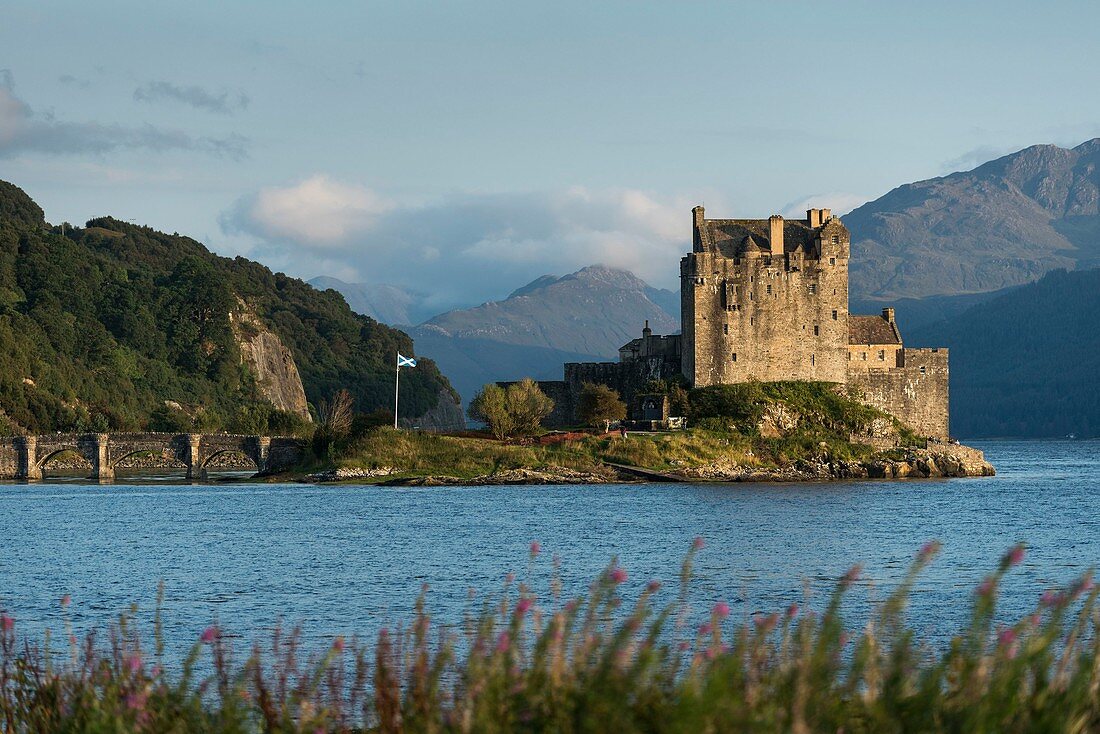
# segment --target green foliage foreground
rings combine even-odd
[[[845,592],[859,576],[858,566],[843,577],[825,606],[814,613],[793,605],[784,612],[732,623],[726,603],[716,603],[702,626],[690,624],[685,601],[697,542],[683,564],[679,602],[656,608],[657,583],[633,590],[625,569],[613,562],[592,585],[586,598],[561,600],[556,576],[544,608],[528,586],[509,581],[501,600],[456,632],[433,633],[423,597],[408,631],[382,631],[370,647],[340,638],[310,658],[299,649],[299,635],[276,633],[272,643],[240,660],[227,636],[214,626],[204,631],[179,674],[163,672],[158,624],[155,650],[148,654],[127,619],[112,630],[106,645],[72,638],[69,656],[43,651],[18,637],[11,617],[0,617],[0,726],[6,732],[253,732],[503,732],[507,731],[586,732],[789,732],[956,732],[1095,731],[1100,725],[1100,612],[1090,574],[1065,589],[1044,594],[1035,612],[1010,627],[994,625],[994,615],[1001,578],[1023,558],[1023,547],[1013,548],[973,593],[971,622],[937,653],[905,626],[904,609],[916,577],[938,550],[936,543],[925,546],[900,584],[874,611],[862,632],[847,629],[839,611]],[[638,599],[630,609],[622,606],[624,591]]]

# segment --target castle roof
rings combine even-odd
[[[880,316],[849,316],[849,337],[848,344],[853,345],[902,345],[902,340],[895,324]]]
[[[747,239],[761,250],[771,250],[769,223],[769,219],[707,219],[703,222],[706,232],[700,233],[726,257],[735,257],[745,251],[744,245]],[[802,248],[808,250],[816,236],[817,229],[809,227],[805,220],[784,220],[784,251],[793,251]]]

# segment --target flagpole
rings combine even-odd
[[[396,370],[395,387],[395,399],[394,422],[394,426],[395,430],[398,429],[398,416],[399,394],[400,361],[399,356],[398,357]]]

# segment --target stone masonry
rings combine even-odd
[[[706,219],[703,207],[693,208],[693,249],[681,259],[681,335],[654,336],[646,325],[642,337],[621,346],[619,363],[566,363],[563,380],[539,383],[556,404],[547,426],[575,425],[575,401],[584,382],[601,383],[617,389],[630,407],[650,379],[683,379],[693,387],[753,381],[821,381],[853,386],[866,402],[893,415],[920,435],[940,439],[948,437],[948,357],[946,349],[905,349],[892,307],[884,309],[880,316],[851,316],[848,311],[850,236],[844,224],[827,209],[809,209],[805,219],[789,220],[775,214],[767,219]]]

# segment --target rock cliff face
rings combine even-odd
[[[401,426],[407,428],[417,428],[427,431],[447,431],[462,430],[466,427],[464,414],[461,406],[452,393],[445,389],[440,389],[437,405],[423,415],[411,418],[401,417],[400,422]]]
[[[230,322],[240,350],[242,363],[247,365],[253,374],[262,393],[276,408],[299,415],[307,420],[311,420],[303,385],[293,356],[277,335],[266,327],[244,302],[240,301],[239,308],[230,314]]]

